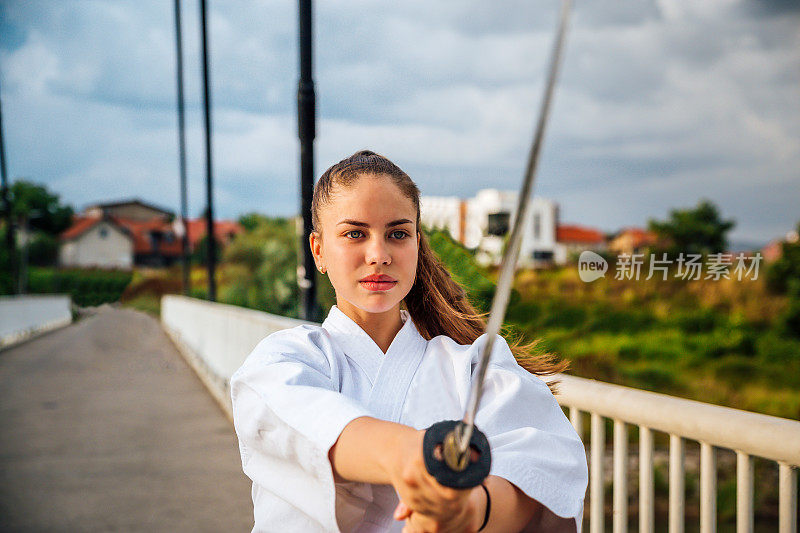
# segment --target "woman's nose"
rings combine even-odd
[[[391,264],[391,257],[387,246],[383,239],[379,238],[371,240],[368,245],[365,261],[369,264]]]

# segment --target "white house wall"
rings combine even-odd
[[[118,228],[107,222],[100,222],[76,238],[62,244],[59,253],[59,261],[62,266],[71,267],[94,267],[130,269],[133,264],[133,243],[130,237],[121,232]]]
[[[488,235],[488,218],[491,213],[508,212],[510,216],[510,227],[513,225],[516,215],[518,193],[489,189],[479,190],[475,197],[467,200],[463,243],[467,248],[479,249],[490,256],[495,261],[499,261],[502,251],[503,237]],[[527,219],[524,224],[520,256],[521,264],[532,264],[534,250],[553,253],[556,260],[561,258],[556,249],[556,230],[558,218],[558,204],[546,198],[534,197],[529,208]],[[460,199],[455,197],[421,197],[421,216],[423,223],[431,227],[447,229],[456,240],[460,238]],[[535,234],[534,221],[538,215],[540,223],[539,235]]]
[[[422,224],[431,228],[442,229],[447,230],[454,239],[459,240],[460,216],[460,206],[461,200],[456,197],[431,197],[421,197],[420,202],[420,214]]]

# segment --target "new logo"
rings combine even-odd
[[[592,282],[604,276],[608,269],[608,263],[603,257],[596,253],[591,251],[584,251],[579,255],[578,268],[579,278],[584,282]]]

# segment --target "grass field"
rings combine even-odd
[[[541,338],[546,348],[571,361],[571,374],[787,418],[800,419],[800,341],[777,326],[777,319],[787,305],[786,298],[769,294],[762,280],[645,281],[602,279],[587,284],[579,280],[576,268],[567,268],[551,271],[528,271],[518,274],[516,286],[521,298],[509,309],[508,321],[527,338]]]

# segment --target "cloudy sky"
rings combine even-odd
[[[535,191],[560,203],[562,222],[591,225],[607,231],[666,217],[671,208],[692,206],[707,197],[738,223],[731,235],[733,241],[758,244],[784,234],[800,221],[800,3],[790,0],[577,0]],[[317,176],[331,164],[363,147],[384,153],[405,169],[428,195],[472,196],[480,188],[518,189],[530,144],[557,15],[557,1],[484,0],[379,2],[330,0],[315,3],[315,77],[318,99]],[[178,211],[179,205],[173,2],[169,0],[1,0],[0,5],[0,87],[9,176],[42,182],[78,209],[91,202],[138,198]],[[209,0],[213,96],[215,203],[219,217],[232,217],[251,211],[290,216],[298,211],[298,141],[296,136],[297,36],[296,2]],[[191,215],[199,214],[204,204],[198,0],[183,0],[183,12]]]

